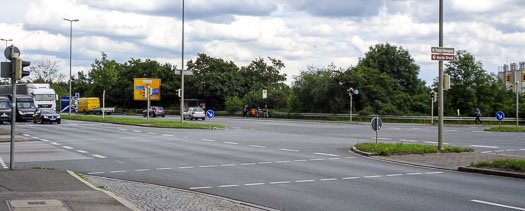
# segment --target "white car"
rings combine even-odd
[[[200,119],[205,120],[206,116],[206,112],[201,108],[197,107],[192,107],[185,109],[185,110],[183,114],[183,119],[191,119],[189,120],[198,119],[196,120]]]

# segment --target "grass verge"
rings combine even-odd
[[[163,127],[184,128],[224,128],[223,125],[214,124],[210,124],[189,123],[185,122],[181,124],[181,123],[177,121],[157,120],[151,120],[148,122],[144,119],[125,118],[111,117],[106,117],[104,118],[96,116],[79,116],[71,115],[73,116],[65,115],[60,115],[64,119],[69,119],[76,120],[91,121],[98,122],[113,123],[133,125],[143,125]]]
[[[508,171],[512,171],[525,172],[525,160],[520,160],[507,159],[503,160],[496,160],[488,162],[480,162],[473,165],[473,166],[477,167],[486,168],[486,167],[490,168],[494,168]]]
[[[397,143],[393,144],[381,143],[361,143],[354,145],[358,150],[366,152],[376,153],[381,156],[399,155],[414,154],[438,153],[437,146],[431,145],[409,144]],[[450,146],[445,146],[443,152],[448,153],[473,152],[473,149],[469,148]]]
[[[484,131],[499,132],[525,132],[525,128],[523,127],[510,127],[506,126],[508,127],[497,127],[485,128]]]

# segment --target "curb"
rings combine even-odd
[[[366,157],[370,159],[380,161],[393,163],[406,165],[415,166],[419,167],[436,169],[447,170],[458,170],[456,169],[452,169],[434,166],[430,165],[426,165],[417,163],[413,163],[402,161],[393,160],[385,158],[383,158],[374,153],[365,152],[358,150],[353,146],[351,149],[351,151],[355,153]]]
[[[356,146],[352,146],[351,151],[352,151],[360,155],[368,157],[375,156],[377,155],[377,153],[373,153],[361,151],[356,148],[354,147]]]
[[[161,126],[157,126],[140,124],[136,124],[118,123],[107,122],[97,121],[84,120],[74,119],[64,119],[67,120],[80,121],[91,122],[104,123],[108,124],[125,125],[135,126],[144,127],[161,128],[180,129],[204,129],[219,130],[223,130],[227,129],[227,127],[223,128],[219,128],[213,127],[215,128],[199,127],[177,127]]]
[[[478,173],[490,175],[501,176],[517,178],[521,179],[525,179],[525,174],[521,173],[517,173],[504,171],[494,170],[477,168],[473,167],[459,167],[458,170],[459,171],[465,172]]]
[[[100,191],[113,198],[128,208],[134,211],[142,211],[139,209],[133,204],[125,199],[118,196],[111,192],[97,187],[81,178],[73,172],[68,170],[67,173],[68,173],[75,178],[88,186],[95,190]]]

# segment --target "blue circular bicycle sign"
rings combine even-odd
[[[214,116],[214,112],[212,110],[208,110],[206,113],[206,116],[210,119],[212,119]]]
[[[502,121],[504,118],[504,113],[502,111],[498,111],[500,112],[497,112],[496,116],[497,120]]]

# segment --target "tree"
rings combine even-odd
[[[37,61],[35,64],[30,66],[29,69],[31,73],[30,76],[30,80],[35,83],[50,83],[64,81],[65,79],[65,75],[61,74],[58,73],[58,66],[56,62],[57,61],[51,61],[50,59],[46,59],[46,60]]]
[[[228,113],[232,114],[237,111],[241,111],[243,106],[243,102],[242,101],[239,97],[235,96],[231,97],[227,97],[226,100],[225,104],[225,108]]]

